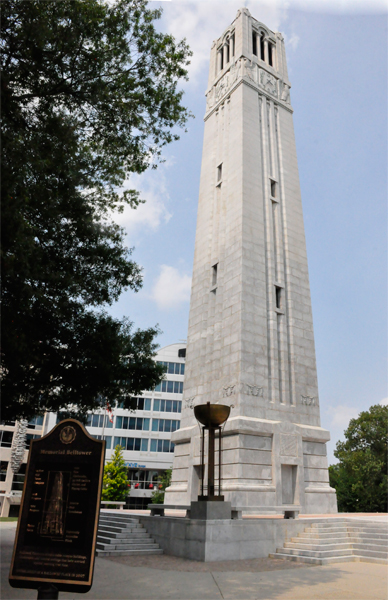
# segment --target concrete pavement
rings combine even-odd
[[[86,594],[59,593],[59,599],[89,598],[100,600],[230,600],[388,600],[387,581],[387,566],[368,563],[339,563],[328,566],[313,566],[285,561],[262,559],[203,563],[163,555],[136,557],[96,558],[93,588]],[[16,523],[0,523],[1,543],[1,600],[36,599],[36,591],[11,588],[8,583],[9,567],[16,527]]]

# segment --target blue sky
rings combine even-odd
[[[163,333],[158,339],[160,346],[186,339],[198,196],[209,54],[212,40],[217,38],[234,18],[239,7],[246,5],[254,17],[285,36],[300,178],[304,213],[315,334],[322,426],[331,430],[332,440],[328,445],[330,462],[335,462],[332,453],[351,417],[386,399],[387,299],[387,7],[384,1],[328,0],[275,2],[195,1],[172,0],[168,2],[150,2],[151,6],[162,6],[165,12],[157,27],[179,38],[186,37],[194,53],[190,70],[190,82],[182,84],[185,103],[195,116],[179,140],[164,150],[166,162],[155,171],[132,177],[127,185],[138,188],[147,202],[136,211],[129,210],[115,219],[126,228],[128,246],[135,247],[133,259],[143,266],[144,284],[140,293],[126,292],[109,311],[116,317],[128,316],[136,327],[146,328],[158,323]]]

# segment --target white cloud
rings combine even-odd
[[[123,227],[125,228],[128,235],[128,242],[131,246],[135,237],[135,240],[139,233],[155,232],[165,223],[171,219],[172,215],[167,207],[170,199],[167,189],[166,179],[164,170],[171,165],[165,163],[154,171],[149,171],[141,175],[132,175],[124,187],[127,189],[136,189],[140,191],[140,197],[147,202],[139,205],[135,210],[126,205],[122,214],[115,213],[114,220]]]
[[[274,30],[279,28],[281,14],[287,6],[283,3],[255,1],[249,0],[244,3],[240,0],[206,0],[189,1],[183,0],[174,0],[173,2],[163,5],[163,24],[176,39],[186,38],[189,45],[193,52],[189,69],[190,84],[196,84],[199,73],[204,69],[208,72],[209,66],[209,54],[213,40],[217,39],[233,20],[243,4],[248,8],[252,15]]]
[[[284,27],[289,9],[293,9],[318,12],[359,13],[387,12],[387,0],[256,0],[182,0],[174,0],[163,4],[163,29],[168,31],[177,39],[186,38],[189,45],[193,52],[189,69],[189,85],[196,85],[198,81],[198,75],[204,70],[208,73],[209,63],[209,53],[213,40],[216,40],[234,19],[238,10],[244,5],[250,12],[253,17],[264,23],[275,32],[279,30],[285,35]],[[299,41],[299,37],[293,32],[287,43],[294,51]]]
[[[285,33],[284,35],[285,43],[287,47],[289,47],[294,51],[295,51],[299,43],[300,39],[298,35],[294,34],[292,34],[289,38]]]
[[[302,10],[320,12],[353,13],[360,13],[383,12],[387,11],[387,0],[290,0],[288,4],[290,8],[298,9]],[[283,2],[283,0],[278,1]]]
[[[174,267],[166,265],[162,265],[160,274],[153,287],[151,297],[157,304],[160,309],[168,309],[177,308],[181,303],[189,302],[190,298],[191,284],[191,276],[186,274],[182,274]]]
[[[331,425],[332,427],[347,428],[349,424],[350,419],[358,417],[360,410],[356,407],[351,407],[342,405],[338,405],[334,407],[330,407],[328,412],[332,415]]]
[[[380,405],[385,406],[387,406],[388,404],[388,398],[385,398],[380,401]]]

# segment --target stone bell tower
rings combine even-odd
[[[198,495],[200,455],[199,429],[191,407],[208,402],[233,405],[224,431],[223,450],[222,493],[233,506],[266,508],[297,505],[303,513],[331,513],[337,511],[335,491],[329,486],[326,443],[330,438],[329,432],[321,428],[313,328],[305,239],[288,76],[283,36],[254,19],[244,7],[211,49],[197,226],[188,336],[183,409],[180,429],[172,435],[175,446],[172,482],[166,493],[165,503],[187,504]]]

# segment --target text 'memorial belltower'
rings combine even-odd
[[[256,20],[244,7],[211,49],[198,213],[189,324],[181,429],[173,434],[175,445],[172,482],[166,493],[165,503],[185,505],[197,498],[200,475],[200,432],[191,407],[208,402],[234,405],[224,431],[223,449],[222,493],[235,507],[279,507],[283,505],[298,505],[303,513],[337,513],[336,493],[329,485],[326,444],[330,437],[329,432],[321,428],[312,316],[305,239],[288,75],[283,37]]]

